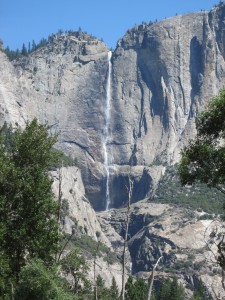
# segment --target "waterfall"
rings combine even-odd
[[[110,153],[108,152],[107,145],[109,141],[109,130],[110,120],[111,100],[111,69],[112,65],[111,64],[111,59],[112,53],[110,50],[108,53],[108,72],[107,76],[106,93],[106,100],[105,115],[105,119],[104,138],[103,142],[104,160],[104,164],[106,172],[106,210],[108,210],[111,202],[110,199],[109,185],[110,175],[110,168],[109,170],[110,164]]]

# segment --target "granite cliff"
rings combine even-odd
[[[114,209],[96,214],[94,210],[102,210],[124,206],[128,198],[127,188],[130,175],[134,182],[132,203],[154,195],[158,183],[168,166],[175,164],[179,159],[180,150],[195,134],[195,118],[198,112],[206,107],[209,99],[218,93],[225,83],[225,35],[225,4],[223,3],[208,12],[202,12],[178,16],[155,23],[143,24],[130,29],[118,43],[115,50],[109,55],[109,49],[103,42],[85,33],[75,32],[51,36],[47,45],[16,61],[10,62],[4,53],[0,50],[0,125],[6,122],[23,127],[26,121],[37,117],[40,122],[48,122],[51,126],[51,131],[59,135],[57,147],[78,160],[79,167],[68,167],[62,169],[63,187],[63,198],[68,199],[68,209],[63,230],[69,234],[73,225],[78,224],[81,236],[87,234],[96,242],[100,231],[100,241],[121,258],[123,241],[125,209]],[[206,265],[210,252],[206,247],[203,235],[215,217],[165,204],[153,204],[146,201],[132,204],[127,261],[127,267],[132,266],[132,272],[142,276],[150,270],[160,255],[164,256],[164,262],[159,272],[164,274],[173,268],[185,284],[193,285],[196,274],[210,287],[219,282],[220,270],[213,264]],[[115,260],[109,269],[103,258],[98,258],[99,274],[106,270],[105,277],[115,275],[118,284],[120,283],[121,267]],[[55,170],[52,174],[54,181],[53,188],[57,197],[59,174]]]
[[[224,295],[221,285],[221,269],[216,262],[217,250],[216,244],[220,241],[220,236],[213,235],[214,231],[222,232],[224,223],[219,215],[206,213],[202,209],[192,210],[178,205],[155,203],[145,199],[132,204],[130,210],[130,220],[128,236],[128,245],[126,251],[126,272],[132,274],[138,278],[148,279],[151,273],[152,267],[161,255],[163,258],[156,272],[156,282],[171,276],[171,273],[176,275],[185,288],[187,299],[191,299],[194,290],[198,285],[200,279],[216,299],[219,294]],[[100,274],[105,280],[108,287],[110,287],[113,275],[120,290],[121,289],[122,259],[125,232],[127,208],[113,209],[96,213],[85,195],[85,191],[82,181],[80,172],[77,167],[65,167],[60,170],[51,171],[51,175],[54,180],[53,189],[57,199],[59,190],[59,177],[61,177],[62,198],[68,201],[64,222],[62,222],[62,230],[70,235],[73,227],[76,231],[73,244],[85,255],[90,268],[88,276],[92,283],[94,278],[93,269],[94,259],[99,242],[105,246],[100,248],[97,254],[96,269],[96,274]]]
[[[5,121],[23,126],[25,121],[36,117],[42,122],[48,122],[52,127],[52,131],[59,133],[58,147],[68,154],[78,158],[87,197],[97,210],[104,210],[106,206],[106,189],[110,192],[109,207],[118,207],[126,203],[128,178],[129,173],[134,179],[133,203],[153,194],[158,181],[164,172],[166,165],[174,164],[179,158],[180,149],[195,133],[194,119],[197,113],[207,105],[207,101],[223,87],[225,82],[224,22],[225,12],[225,5],[221,4],[209,12],[202,12],[178,16],[155,23],[137,26],[128,31],[118,43],[111,56],[110,82],[108,82],[109,70],[108,48],[103,42],[85,33],[77,32],[51,36],[46,46],[17,61],[9,62],[4,53],[0,52],[0,104],[1,124]],[[110,87],[110,100],[107,94],[107,81]]]

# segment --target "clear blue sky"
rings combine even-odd
[[[6,48],[7,44],[11,49],[21,48],[23,41],[26,45],[33,40],[37,42],[43,37],[47,38],[49,34],[57,32],[58,29],[69,30],[77,30],[79,26],[84,31],[103,39],[109,47],[114,48],[118,39],[122,37],[128,29],[133,27],[135,24],[139,24],[143,21],[147,22],[167,18],[179,14],[203,10],[209,10],[216,4],[218,4],[219,0],[113,0],[111,1],[103,0],[10,0],[0,0],[0,37],[3,41]]]

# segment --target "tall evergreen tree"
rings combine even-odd
[[[159,300],[168,300],[168,297],[170,293],[170,289],[171,283],[170,279],[165,279],[167,280],[163,280],[160,285],[157,298]]]
[[[24,43],[23,42],[21,53],[23,56],[27,56],[28,52],[26,47]]]
[[[211,300],[213,299],[209,292],[204,284],[201,279],[200,279],[194,291],[193,298],[193,300]]]
[[[82,293],[82,288],[86,283],[86,287],[88,283],[86,278],[87,276],[88,267],[83,256],[79,253],[78,249],[74,248],[72,248],[69,253],[65,256],[63,258],[60,263],[62,268],[62,270],[65,274],[66,276],[70,276],[72,279],[70,285],[72,290],[74,294],[77,294]]]
[[[125,286],[125,299],[128,300],[145,300],[147,299],[148,291],[148,284],[141,278],[140,278],[135,281],[134,281],[132,277],[130,276]]]
[[[98,274],[96,282],[97,288],[97,296],[98,300],[111,300],[110,298],[109,291],[105,286],[105,282],[101,276],[99,275]]]
[[[0,255],[6,258],[9,264],[10,276],[18,283],[19,272],[29,258],[36,257],[42,259],[47,265],[52,262],[57,251],[58,239],[58,224],[55,217],[57,212],[57,204],[54,199],[51,187],[52,181],[49,177],[48,173],[49,165],[51,161],[51,149],[57,138],[48,136],[48,126],[38,124],[36,119],[28,123],[24,131],[17,129],[13,132],[5,129],[1,131],[0,144],[0,249]]]
[[[176,277],[173,277],[172,281],[170,285],[170,292],[168,300],[183,300],[185,299],[185,295],[183,286],[182,285],[178,283],[178,281]]]
[[[116,283],[115,277],[112,278],[112,283],[110,289],[110,295],[112,300],[118,300],[119,298],[119,292],[118,287]]]
[[[185,300],[185,294],[183,286],[180,284],[178,282],[176,277],[172,277],[174,278],[172,280],[170,279],[169,278],[163,281],[162,282],[159,289],[157,297],[158,300]]]
[[[32,43],[31,52],[35,51],[37,46],[36,45],[35,41],[33,39]]]
[[[41,260],[37,259],[32,259],[28,264],[21,269],[20,276],[19,284],[15,292],[15,300],[54,300],[75,300],[74,295],[69,290],[67,282],[60,277],[60,272],[56,266],[47,267]]]

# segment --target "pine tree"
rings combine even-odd
[[[105,282],[101,276],[99,275],[98,274],[96,282],[97,286],[97,292],[98,300],[110,300],[110,293],[109,295],[110,291],[105,287]]]
[[[41,260],[37,259],[32,259],[28,264],[21,269],[20,276],[19,284],[15,292],[15,299],[18,300],[64,300],[74,300],[74,295],[69,290],[67,282],[60,277],[60,273],[57,266],[46,266]]]
[[[21,53],[23,56],[27,56],[28,52],[27,53],[27,49],[24,43],[23,42]]]
[[[134,297],[135,292],[134,289],[133,277],[131,276],[130,275],[126,283],[125,288],[125,299],[128,300],[132,300]]]
[[[171,283],[170,279],[165,279],[167,280],[163,280],[160,285],[157,298],[159,300],[168,300],[168,296],[170,293],[170,289]]]
[[[154,288],[153,289],[151,295],[151,299],[149,300],[157,300]]]
[[[185,295],[183,286],[180,284],[178,282],[176,277],[173,277],[172,282],[171,279],[167,279],[162,282],[159,289],[157,299],[160,300],[183,300],[185,299]]]
[[[49,165],[51,161],[51,149],[57,138],[48,136],[48,126],[44,125],[39,125],[36,119],[28,123],[24,131],[17,129],[13,132],[10,130],[5,129],[1,131],[0,148],[0,241],[1,248],[0,255],[6,257],[9,263],[10,273],[17,283],[18,282],[20,270],[25,265],[27,260],[33,257],[41,258],[47,264],[53,262],[58,246],[58,224],[55,217],[57,212],[57,203],[55,202],[51,187],[52,181],[49,177],[48,173]]]
[[[116,300],[119,299],[119,292],[118,287],[116,283],[115,277],[112,278],[112,283],[110,289],[110,295],[112,300]]]
[[[140,278],[135,281],[132,280],[134,279],[130,276],[125,286],[125,299],[128,300],[145,300],[147,299],[148,291],[148,286],[146,282],[141,278]]]
[[[175,277],[173,277],[173,279],[170,285],[170,291],[169,298],[167,299],[172,300],[184,300],[185,298],[184,289],[180,283],[179,285],[177,278]]]
[[[201,279],[200,279],[197,285],[193,295],[193,300],[211,300],[212,298],[212,297],[208,291],[206,287],[202,281]]]
[[[60,263],[62,268],[62,271],[66,274],[64,275],[69,276],[73,279],[71,282],[71,290],[72,290],[74,294],[78,294],[81,292],[82,294],[82,286],[86,284],[86,287],[88,283],[86,278],[88,269],[88,267],[83,256],[79,253],[78,249],[74,248],[69,251],[71,252],[65,256],[64,256]]]
[[[35,41],[33,39],[32,43],[31,52],[35,51],[37,47]]]

